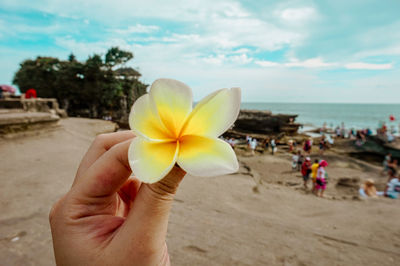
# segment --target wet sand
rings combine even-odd
[[[380,199],[358,200],[355,187],[336,186],[336,182],[342,177],[364,179],[370,177],[377,181],[379,189],[386,179],[379,175],[380,167],[332,153],[325,156],[330,164],[327,169],[330,179],[325,198],[318,198],[302,188],[302,180],[299,173],[290,171],[290,155],[284,153],[250,156],[239,150],[240,170],[237,174],[208,178],[186,176],[177,194],[171,214],[167,241],[173,265],[395,265],[400,258],[400,200]],[[112,130],[111,125],[104,121],[70,118],[61,120],[59,127],[36,134],[9,139],[0,139],[0,153],[3,158],[0,162],[0,265],[54,265],[48,218],[48,213],[52,204],[69,189],[79,162],[96,134]]]

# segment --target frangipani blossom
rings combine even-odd
[[[188,86],[181,82],[169,79],[158,79],[152,84],[149,93],[138,98],[132,107],[129,119],[130,127],[138,137],[133,139],[128,152],[130,167],[137,178],[146,183],[154,183],[166,176],[176,163],[188,173],[195,176],[212,176],[232,173],[238,171],[238,164],[236,156],[230,145],[217,137],[223,133],[233,124],[237,117],[240,109],[241,92],[240,88],[224,89],[219,90],[209,95],[202,100],[192,110],[192,91]]]

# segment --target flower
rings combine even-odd
[[[238,171],[238,164],[236,156],[230,145],[217,137],[228,129],[237,118],[240,108],[241,88],[223,89],[219,90],[202,99],[192,110],[192,91],[187,85],[176,80],[166,79],[158,79],[152,84],[149,93],[138,98],[132,107],[129,118],[130,127],[137,137],[132,140],[128,153],[130,167],[137,178],[146,183],[154,183],[166,176],[176,163],[188,173],[194,176],[212,176],[232,173]]]

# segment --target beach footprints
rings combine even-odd
[[[202,254],[207,253],[207,250],[201,248],[195,245],[187,245],[189,246],[185,246],[184,249],[186,251],[194,253],[198,253]]]

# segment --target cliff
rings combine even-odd
[[[243,137],[247,135],[250,135],[254,137],[258,137],[290,135],[296,135],[299,127],[302,125],[295,122],[297,115],[276,114],[276,116],[269,111],[249,110],[241,110],[237,119],[232,129],[228,130],[224,135],[228,137]]]

